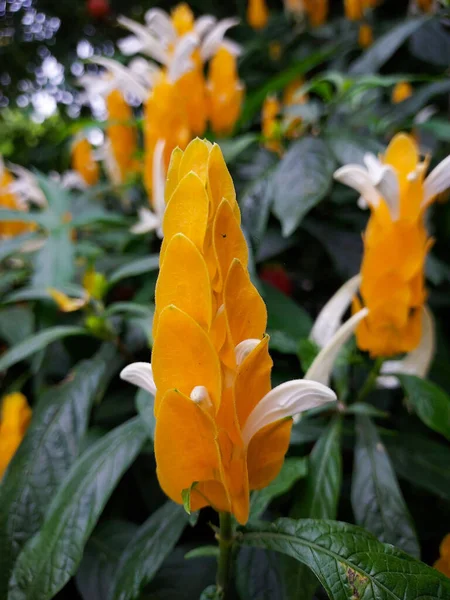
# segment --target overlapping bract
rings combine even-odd
[[[189,493],[192,511],[210,504],[217,510],[232,512],[240,523],[247,522],[249,507],[249,490],[263,488],[278,474],[288,447],[291,427],[291,416],[309,408],[335,399],[334,393],[322,384],[303,380],[291,381],[271,390],[270,375],[272,364],[268,351],[268,338],[265,334],[267,316],[265,304],[250,279],[248,271],[248,250],[240,224],[240,212],[236,199],[233,183],[218,145],[195,139],[183,152],[177,148],[172,155],[166,185],[167,206],[164,214],[160,272],[155,293],[156,307],[153,326],[154,343],[151,366],[140,362],[129,366],[121,373],[124,379],[144,387],[155,394],[155,450],[158,477],[162,488],[170,498],[179,503]]]
[[[428,160],[421,162],[417,146],[413,138],[404,134],[397,134],[380,160],[370,154],[366,159],[367,170],[357,165],[349,165],[338,170],[335,175],[337,179],[357,189],[370,208],[371,214],[364,236],[364,254],[361,269],[361,282],[358,295],[353,298],[353,312],[359,311],[362,305],[370,309],[369,316],[358,326],[357,339],[359,348],[369,351],[372,356],[390,356],[411,351],[418,346],[422,335],[423,309],[426,296],[424,281],[424,268],[426,256],[432,244],[426,230],[424,219],[425,210],[437,195],[449,186],[448,157],[425,179]]]
[[[31,419],[32,412],[29,406],[26,397],[22,394],[17,392],[9,394],[2,399],[0,409],[0,481],[9,464],[21,442],[25,434]]]

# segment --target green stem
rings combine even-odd
[[[366,380],[358,393],[356,401],[361,403],[373,389],[376,383],[376,380],[380,372],[382,364],[383,364],[384,358],[378,357],[375,362]]]
[[[217,591],[219,592],[219,596],[224,600],[226,600],[228,596],[231,562],[233,539],[233,531],[231,514],[227,512],[220,512],[219,515],[220,524],[219,537],[219,553],[217,577]]]

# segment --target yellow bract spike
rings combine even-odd
[[[0,424],[0,480],[1,480],[10,462],[17,450],[26,432],[31,420],[32,412],[25,397],[22,393],[16,392],[6,395],[1,401]]]
[[[250,26],[254,29],[263,29],[266,25],[268,21],[269,17],[269,12],[265,0],[249,0],[247,8],[247,20]]]

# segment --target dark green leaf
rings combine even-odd
[[[382,36],[367,50],[356,60],[351,65],[349,69],[349,74],[354,75],[366,75],[378,71],[391,57],[410,36],[425,22],[426,18],[415,18],[405,20],[395,27],[389,29],[387,33]]]
[[[268,318],[267,331],[271,338],[270,343],[270,347],[278,351],[290,354],[297,354],[299,340],[308,336],[312,326],[312,321],[308,314],[298,305],[294,301],[271,285],[262,283],[262,294],[267,306],[268,314]]]
[[[74,464],[59,489],[48,509],[45,522],[37,535],[30,540],[19,556],[10,583],[9,600],[49,600],[62,588],[76,571],[82,557],[84,547],[106,503],[119,480],[138,454],[146,439],[146,434],[140,418],[135,418],[116,428],[90,447]]]
[[[52,230],[43,247],[35,254],[35,270],[32,279],[32,285],[36,287],[39,286],[60,287],[71,282],[74,274],[74,250],[71,238],[71,230],[67,227]]]
[[[18,251],[29,241],[34,240],[38,237],[36,233],[29,233],[24,235],[16,236],[6,240],[2,240],[0,247],[0,260],[4,259]]]
[[[142,419],[145,426],[147,430],[148,435],[153,442],[154,439],[155,429],[156,425],[156,421],[154,413],[154,397],[150,393],[140,388],[136,394],[135,401],[137,410]]]
[[[131,261],[115,270],[108,278],[108,282],[110,285],[114,285],[119,281],[126,278],[136,276],[156,270],[159,268],[159,255],[153,255]]]
[[[218,558],[220,554],[219,546],[213,546],[207,545],[209,546],[200,546],[186,553],[185,558],[190,559],[202,557],[213,557]]]
[[[306,137],[293,143],[283,157],[274,173],[273,178],[274,203],[273,210],[281,223],[283,234],[286,237],[292,234],[306,214],[325,197],[330,188],[335,167],[334,159],[325,142],[318,138]]]
[[[250,508],[251,518],[258,518],[262,515],[273,499],[289,491],[296,481],[306,476],[307,470],[307,459],[303,457],[294,457],[290,458],[286,458],[282,468],[279,474],[266,488],[253,492],[251,496]]]
[[[240,540],[241,544],[281,552],[301,562],[311,569],[320,581],[329,597],[334,600],[416,600],[420,598],[431,600],[442,600],[450,596],[450,580],[438,572],[390,545],[381,543],[369,533],[358,527],[339,522],[307,519],[298,521],[290,519],[279,519],[274,524],[262,523],[247,526]]]
[[[112,600],[130,600],[137,597],[142,587],[152,579],[166,557],[170,554],[179,538],[186,524],[187,519],[182,506],[169,501],[158,509],[139,529],[126,548],[119,563],[111,593]]]
[[[450,397],[442,388],[431,382],[412,375],[399,375],[399,379],[410,404],[422,421],[429,427],[435,431],[443,435],[450,441]]]
[[[203,591],[199,599],[200,600],[221,600],[224,598],[223,597],[222,593],[218,590],[216,585],[210,585]]]
[[[327,419],[310,418],[305,416],[300,419],[300,421],[293,424],[291,435],[291,444],[297,445],[314,442],[319,439],[327,426]]]
[[[353,510],[357,523],[375,535],[380,541],[389,543],[396,546],[415,557],[420,557],[420,548],[409,511],[404,500],[388,455],[375,427],[367,416],[359,416],[356,421],[356,441],[351,494]]]
[[[78,589],[84,600],[110,600],[111,584],[116,573],[120,558],[126,546],[136,532],[137,526],[131,523],[123,521],[108,521],[97,528],[87,542],[81,563],[75,577]]]
[[[388,116],[385,118],[387,123],[391,126],[394,124],[400,123],[409,117],[414,117],[430,100],[436,96],[449,94],[450,88],[450,83],[448,80],[444,80],[425,85],[415,91],[413,95],[409,98],[395,107],[390,109]]]
[[[362,402],[357,402],[345,408],[345,414],[364,415],[369,417],[380,418],[387,418],[390,414],[381,410],[370,404]]]
[[[15,346],[11,348],[0,357],[0,371],[3,371],[20,361],[32,355],[55,341],[69,336],[84,335],[90,334],[86,330],[80,327],[66,326],[55,326],[39,332],[27,338]]]
[[[410,47],[411,53],[425,62],[431,63],[440,67],[447,68],[450,63],[450,39],[448,31],[440,19],[436,18],[427,23],[411,36]]]
[[[153,321],[154,309],[154,305],[145,305],[134,302],[117,302],[108,307],[105,312],[105,316],[111,316],[117,314],[124,314],[134,316],[140,316],[149,319],[149,321]]]
[[[376,139],[343,130],[331,131],[327,134],[327,140],[336,159],[340,165],[344,165],[354,163],[362,165],[364,156],[367,153],[377,154],[382,151],[383,147]]]
[[[76,228],[97,224],[116,225],[122,225],[126,224],[126,219],[122,216],[97,207],[94,209],[83,212],[83,214],[76,216],[71,222],[71,227]]]
[[[292,515],[296,517],[307,517],[329,519],[335,518],[336,516],[342,477],[341,438],[341,420],[337,417],[324,432],[316,443],[310,455],[308,473],[306,480],[306,484],[303,495],[298,501],[292,511]]]
[[[19,306],[11,306],[0,311],[0,338],[6,341],[11,346],[18,343],[32,334],[34,326],[34,315],[29,307]]]
[[[320,349],[314,341],[306,338],[300,340],[298,347],[298,354],[301,365],[304,372],[306,372],[312,364],[314,360],[317,356],[320,351]]]
[[[450,501],[450,449],[447,445],[441,444],[418,435],[402,435],[398,434],[392,437],[387,435],[384,440],[395,469],[401,477],[408,480],[414,485],[421,487],[440,497]]]
[[[228,165],[237,159],[239,155],[247,149],[258,140],[258,136],[253,133],[248,133],[237,137],[226,139],[222,139],[218,141],[218,143],[222,151],[225,160]]]
[[[0,543],[2,550],[0,554],[0,598],[6,593],[9,576],[16,558],[26,541],[36,533],[43,521],[45,513],[61,482],[80,452],[80,447],[87,427],[91,405],[102,391],[109,378],[114,374],[115,350],[110,346],[105,346],[91,359],[81,362],[65,382],[54,388],[49,389],[39,401],[26,436],[14,457],[0,487]]]
[[[253,243],[258,247],[265,233],[269,219],[273,196],[272,181],[271,177],[264,177],[253,182],[246,190],[240,202],[243,227],[249,234]]]
[[[285,600],[285,596],[283,590],[285,582],[282,579],[279,564],[279,555],[273,551],[269,551],[257,548],[245,547],[240,549],[237,560],[236,575],[236,584],[241,600]]]

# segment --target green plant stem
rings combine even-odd
[[[380,372],[382,364],[383,364],[384,358],[378,357],[375,362],[371,370],[368,375],[366,380],[358,393],[356,401],[361,403],[368,395],[373,389],[376,383],[376,380]]]
[[[233,536],[233,531],[231,514],[227,512],[220,512],[219,514],[220,528],[218,536],[219,542],[219,554],[217,576],[217,590],[221,599],[227,600],[228,596],[232,552]]]

